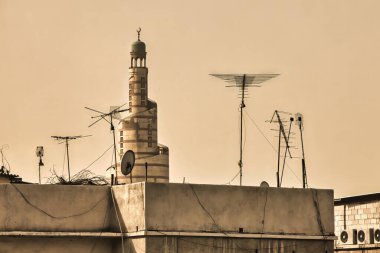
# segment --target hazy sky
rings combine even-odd
[[[130,46],[136,39],[136,27],[142,27],[141,39],[147,44],[147,65],[149,69],[149,97],[158,103],[159,141],[170,148],[170,181],[200,183],[223,184],[229,182],[238,171],[239,147],[238,97],[236,90],[225,88],[223,82],[207,74],[212,73],[280,73],[280,76],[268,82],[261,88],[250,91],[245,119],[246,139],[244,149],[244,185],[257,185],[264,180],[274,187],[277,162],[275,152],[249,118],[253,119],[273,145],[277,146],[275,134],[270,129],[277,126],[266,123],[275,109],[304,114],[305,125],[304,136],[309,186],[316,188],[333,188],[337,197],[379,191],[380,157],[377,111],[379,107],[380,31],[379,1],[322,0],[260,1],[249,0],[223,1],[179,1],[65,0],[0,0],[0,62],[1,106],[0,145],[8,145],[5,151],[13,172],[32,182],[38,182],[38,162],[35,152],[36,146],[43,145],[45,149],[43,177],[48,177],[52,168],[61,174],[65,147],[52,139],[50,135],[78,135],[93,134],[89,138],[73,141],[70,146],[72,174],[84,168],[104,152],[112,144],[112,134],[104,121],[88,129],[92,114],[83,107],[87,106],[103,111],[109,110],[109,106],[128,102],[128,76]],[[288,163],[297,177],[287,168],[284,177],[284,187],[301,187],[300,159],[294,159]],[[96,173],[104,174],[112,159],[110,151],[90,168]],[[238,178],[231,183],[238,184]]]

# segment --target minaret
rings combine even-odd
[[[131,58],[131,62],[129,70],[129,102],[130,114],[120,122],[119,128],[120,138],[120,157],[128,150],[135,151],[136,159],[135,166],[130,176],[125,176],[118,171],[118,183],[125,183],[146,181],[146,169],[145,165],[147,162],[147,181],[152,182],[169,182],[169,152],[168,147],[157,143],[157,104],[148,98],[148,69],[146,66],[146,48],[145,43],[140,40],[140,36],[141,28],[138,29],[138,40],[132,44]]]

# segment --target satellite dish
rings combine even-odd
[[[262,181],[260,184],[260,187],[267,188],[269,187],[269,185],[266,181]]]
[[[135,155],[133,151],[132,150],[128,150],[123,156],[122,158],[121,165],[121,171],[123,175],[127,175],[130,174],[134,166],[135,162]]]

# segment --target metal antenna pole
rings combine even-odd
[[[116,152],[117,154],[116,143],[115,130],[112,120],[113,118],[111,113],[110,118],[110,122],[111,130],[113,133],[114,150],[115,167],[115,182],[116,186],[118,184],[117,167],[117,157]]]
[[[69,141],[77,139],[92,136],[90,135],[83,136],[81,135],[79,136],[50,136],[53,138],[60,141],[60,140],[64,140],[65,146],[66,144],[66,149],[65,151],[67,155],[67,159],[68,173],[68,177],[69,181],[71,180],[70,169],[69,151]],[[60,144],[64,143],[62,142],[58,144]]]
[[[115,128],[113,124],[113,118],[117,118],[115,115],[122,112],[128,111],[131,109],[123,109],[121,110],[119,109],[127,104],[124,104],[120,106],[108,113],[104,113],[102,112],[91,108],[85,107],[85,109],[93,111],[99,114],[98,116],[94,116],[90,118],[98,118],[96,121],[89,125],[90,128],[92,126],[101,120],[103,119],[104,120],[111,124],[110,125],[111,130],[113,133],[113,143],[114,149],[115,169],[115,182],[116,186],[118,184],[117,173],[117,152],[116,143]],[[110,117],[110,120],[107,120],[106,117]]]
[[[279,175],[280,167],[280,156],[281,150],[280,152],[281,146],[281,127],[280,125],[279,133],[278,148],[278,163],[276,177],[277,175],[277,187],[280,187],[280,179]]]
[[[283,161],[282,168],[280,183],[280,187],[281,187],[283,179],[283,177],[286,161],[287,155],[287,151],[289,147],[288,145],[286,148],[286,149]],[[290,124],[288,132],[287,138],[289,141],[291,130],[293,120],[294,121],[293,117],[290,117]]]
[[[71,180],[70,171],[70,167],[69,154],[69,150],[68,146],[69,146],[68,142],[68,138],[65,138],[66,146],[67,159],[68,167],[68,175],[69,181]]]
[[[242,89],[242,97],[240,107],[240,158],[239,162],[240,174],[240,187],[242,184],[242,177],[243,161],[243,157],[242,159],[243,153],[243,114],[243,110],[245,106],[244,102],[245,88],[245,79],[246,75],[244,73],[243,77],[242,86],[241,91]]]
[[[253,87],[261,87],[260,83],[262,83],[279,75],[277,74],[209,74],[215,77],[219,78],[231,84],[225,87],[232,87],[239,88],[240,93],[241,97],[240,112],[240,156],[239,163],[240,185],[242,185],[243,154],[243,108],[245,107],[244,100],[246,93],[246,89]]]
[[[39,184],[41,184],[41,165],[43,165],[42,159],[40,156],[39,167]]]
[[[302,125],[302,119],[300,116],[298,119],[299,123],[299,127],[301,140],[302,152],[302,168],[303,184],[303,188],[306,188],[307,186],[307,178],[305,162],[304,146],[303,142]]]

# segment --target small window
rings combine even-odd
[[[146,101],[145,100],[141,100],[141,105],[144,106],[146,105]]]
[[[152,147],[152,137],[148,137],[148,147]]]
[[[148,124],[148,135],[152,135],[152,129],[151,124]]]
[[[132,102],[129,102],[129,108],[133,107],[132,106]]]
[[[129,88],[130,90],[133,89],[133,84],[131,83],[129,83]]]
[[[124,148],[123,147],[123,143],[120,143],[120,149]]]

